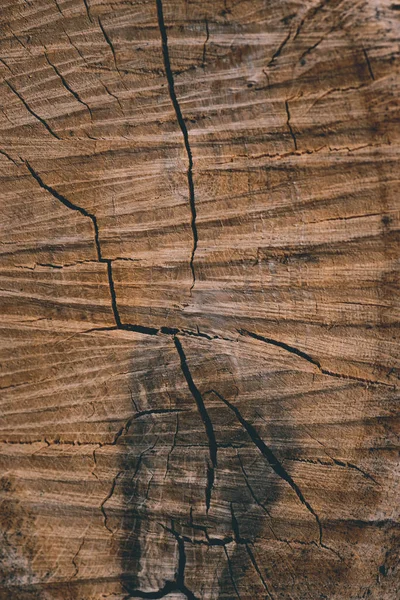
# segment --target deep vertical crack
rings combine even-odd
[[[189,202],[191,213],[191,226],[193,241],[192,250],[190,260],[190,267],[192,275],[192,283],[190,291],[192,291],[196,281],[194,262],[195,255],[198,243],[198,235],[196,221],[197,216],[196,209],[193,176],[193,158],[189,140],[188,130],[176,95],[175,88],[174,79],[169,56],[168,41],[164,18],[162,0],[156,0],[157,8],[158,23],[162,42],[162,49],[164,65],[167,79],[170,98],[175,111],[176,117],[183,136],[188,162],[187,176],[189,195]]]
[[[191,393],[196,403],[198,411],[203,422],[208,440],[209,446],[209,461],[207,471],[206,502],[207,513],[210,507],[212,489],[214,484],[215,474],[215,469],[217,465],[217,446],[215,434],[213,426],[204,402],[203,398],[192,377],[182,345],[178,337],[174,335],[174,341],[180,360],[181,368]]]
[[[172,528],[166,528],[166,530],[174,536],[177,542],[178,546],[178,565],[176,575],[176,584],[178,589],[184,587],[184,581],[186,562],[186,555],[185,550],[184,541],[180,535],[176,532],[174,528],[174,524],[172,522]]]

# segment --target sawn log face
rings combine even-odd
[[[399,373],[398,310],[399,206],[398,201],[400,5],[388,1],[156,0],[0,0],[0,173],[1,181],[0,294],[1,298],[0,521],[0,600],[122,600],[141,598],[217,600],[291,599],[296,600],[396,600],[400,595],[399,563],[398,396]]]

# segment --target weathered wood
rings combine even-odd
[[[398,396],[398,276],[399,32],[400,5],[389,1],[199,0],[2,0],[0,19],[0,198],[2,215],[0,249],[1,338],[0,485],[0,599],[83,600],[142,598],[197,599],[394,600],[400,597],[399,563]]]

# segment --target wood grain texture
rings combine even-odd
[[[398,417],[399,385],[399,177],[400,5],[387,0],[115,0],[0,0],[0,299],[0,600],[123,600],[143,598],[178,600],[396,600],[400,597]]]

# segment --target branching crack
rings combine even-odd
[[[125,423],[117,432],[114,437],[113,441],[109,445],[116,445],[118,441],[123,435],[128,433],[133,421],[140,418],[144,416],[163,414],[175,414],[181,412],[185,412],[185,409],[148,409],[150,410],[140,411],[131,416]]]
[[[299,35],[306,21],[309,21],[313,19],[321,9],[323,9],[325,5],[330,1],[328,0],[322,0],[322,2],[316,6],[307,11],[305,15],[301,20],[296,30],[295,34],[293,38],[294,42]]]
[[[103,86],[107,93],[109,95],[114,98],[117,102],[120,108],[122,113],[125,114],[123,107],[120,100],[118,96],[112,92],[110,90],[106,84],[100,80],[100,82]],[[126,259],[120,258],[120,260],[132,260],[130,259]]]
[[[178,337],[174,335],[174,341],[180,360],[181,368],[191,393],[196,403],[199,413],[204,425],[209,445],[209,459],[207,471],[206,502],[206,509],[208,513],[210,506],[212,490],[214,483],[215,473],[215,469],[217,466],[217,446],[215,434],[213,426],[204,402],[203,398],[192,377],[182,345]]]
[[[173,521],[171,528],[161,525],[166,531],[174,536],[176,540],[178,548],[178,563],[174,581],[167,581],[161,589],[151,592],[146,592],[139,590],[129,590],[130,597],[140,598],[157,599],[162,598],[176,591],[183,593],[189,600],[199,600],[192,591],[187,588],[184,581],[185,577],[186,557],[184,538],[178,534],[174,527]]]
[[[229,408],[233,411],[236,417],[246,431],[253,442],[267,461],[273,470],[282,480],[286,481],[295,493],[300,501],[314,518],[317,524],[319,533],[319,542],[320,546],[328,549],[336,554],[336,552],[324,544],[322,540],[323,534],[322,524],[318,515],[314,509],[304,496],[301,490],[279,460],[268,446],[263,441],[254,427],[245,419],[237,408],[213,388],[206,393],[212,393],[217,397]]]
[[[198,236],[196,220],[197,216],[196,210],[194,184],[193,177],[193,158],[189,140],[188,130],[185,122],[175,90],[174,78],[171,66],[169,54],[167,33],[164,18],[162,0],[156,0],[157,7],[158,23],[161,36],[164,65],[168,84],[170,98],[176,115],[177,120],[183,136],[185,148],[188,160],[187,178],[188,184],[190,211],[191,209],[191,226],[193,242],[192,250],[190,260],[190,267],[192,275],[192,284],[190,290],[192,293],[196,280],[194,262],[198,241]]]
[[[184,330],[163,326],[158,328],[128,323],[122,323],[118,308],[112,269],[112,259],[107,259],[102,256],[99,234],[99,229],[96,216],[68,199],[52,187],[46,184],[42,178],[27,160],[23,160],[29,171],[40,187],[48,192],[66,207],[79,213],[92,221],[94,232],[94,239],[98,262],[107,265],[107,275],[113,315],[116,326],[112,327],[93,328],[84,332],[99,331],[111,331],[117,329],[154,336],[161,334],[173,337],[181,362],[181,366],[190,390],[196,401],[201,416],[205,426],[209,442],[210,454],[210,460],[208,465],[207,476],[206,504],[208,509],[210,505],[211,493],[214,482],[215,469],[216,465],[217,447],[214,431],[200,392],[194,383],[189,370],[181,343],[176,334],[195,336],[211,340],[215,339],[229,341],[235,341],[229,338],[202,333],[197,326],[197,331]],[[304,359],[317,367],[322,374],[345,379],[359,381],[366,384],[379,384],[392,387],[390,384],[333,372],[321,367],[320,363],[308,354],[288,344],[244,330],[238,330],[238,333],[281,348]]]
[[[154,449],[158,442],[159,439],[158,436],[154,443],[146,448],[139,454],[136,465],[135,470],[132,476],[132,481],[135,479],[141,467],[144,456],[149,452]],[[151,482],[154,474],[152,474],[151,478],[147,487],[147,493],[148,493]],[[131,499],[132,500],[133,495],[128,502],[129,503]]]
[[[136,325],[122,323],[120,318],[117,303],[115,287],[112,270],[112,259],[103,258],[101,250],[99,235],[99,229],[96,216],[88,211],[84,208],[77,205],[72,202],[52,187],[46,184],[39,174],[35,170],[26,159],[25,163],[32,177],[36,180],[40,187],[48,192],[65,206],[70,209],[78,212],[92,221],[94,232],[94,237],[98,263],[99,262],[107,265],[107,272],[108,282],[111,300],[111,305],[115,322],[118,329],[128,330],[151,335],[156,335],[159,331],[158,329]]]

